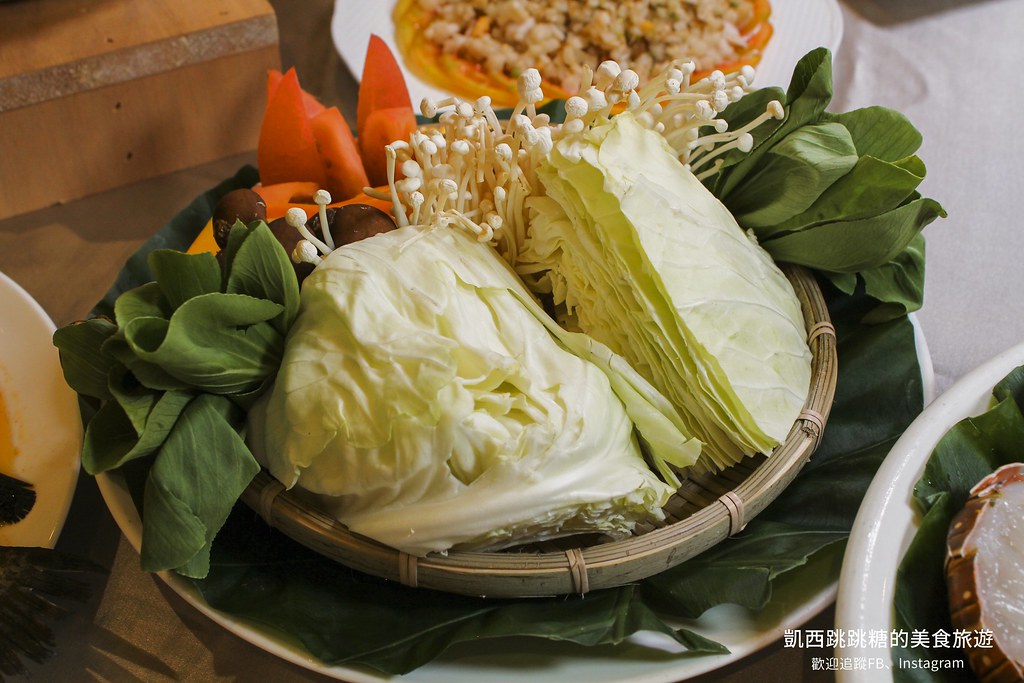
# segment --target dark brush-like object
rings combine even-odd
[[[36,493],[32,485],[10,476],[0,473],[0,526],[13,524],[20,521],[26,517],[36,502]]]

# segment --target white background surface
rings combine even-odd
[[[832,109],[838,111],[876,104],[904,112],[925,136],[920,154],[929,170],[920,192],[941,202],[950,215],[925,229],[927,241],[925,305],[919,317],[933,357],[938,392],[992,356],[1024,339],[1024,211],[1020,210],[1024,194],[1024,138],[1021,133],[1024,90],[1019,83],[1024,54],[1019,34],[1024,27],[1024,4],[1015,0],[850,0],[843,4],[845,35],[836,60],[836,92]]]

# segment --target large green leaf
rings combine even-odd
[[[144,429],[148,417],[154,406],[161,397],[162,392],[148,388],[139,382],[127,367],[118,364],[109,374],[109,390],[113,400],[119,404],[137,433],[141,433]]]
[[[101,347],[102,352],[109,355],[125,366],[142,385],[150,389],[162,391],[169,390],[183,390],[188,388],[188,383],[172,376],[157,364],[143,360],[134,351],[130,344],[125,340],[125,328],[119,328],[117,332],[106,340]],[[159,324],[164,318],[152,318]]]
[[[102,352],[102,344],[115,333],[117,328],[115,324],[103,317],[73,324],[56,330],[53,336],[53,343],[57,347],[64,377],[71,388],[79,394],[105,400],[111,398],[108,387],[108,376],[117,361],[110,355]]]
[[[737,130],[746,126],[766,111],[770,103],[774,101],[785,103],[786,93],[777,86],[755,90],[727,107],[718,117],[728,123],[728,130]],[[707,176],[702,182],[717,196],[722,197],[722,185],[733,175],[732,167],[748,158],[748,154],[733,148],[722,157],[722,165],[717,173]],[[769,141],[776,130],[784,123],[780,120],[770,119],[751,130],[753,142],[751,151],[757,150]],[[739,173],[732,182],[739,183],[742,179]]]
[[[848,273],[824,273],[839,289],[848,294],[853,294],[859,281],[863,282],[865,293],[880,302],[878,306],[866,314],[863,321],[870,324],[889,321],[920,309],[923,304],[925,265],[925,236],[919,233],[902,253],[889,262],[878,267],[862,271],[858,274]]]
[[[101,406],[86,426],[83,443],[82,465],[86,472],[94,475],[117,467],[127,460],[126,456],[138,440],[138,434],[124,410],[116,401],[108,401]]]
[[[173,569],[190,576],[205,576],[209,566],[210,545],[226,520],[238,497],[259,470],[259,466],[238,434],[245,416],[226,398],[203,394],[190,402],[174,425],[149,471],[145,492],[143,516],[142,566],[147,572]]]
[[[834,403],[822,442],[795,482],[789,487],[762,513],[761,517],[803,528],[836,531],[850,529],[861,500],[877,469],[893,444],[923,407],[923,387],[916,355],[913,326],[905,317],[880,325],[862,325],[863,309],[872,305],[864,296],[841,305],[833,303],[832,317],[837,329],[839,356],[839,376]]]
[[[828,49],[821,47],[808,52],[796,63],[786,95],[791,110],[786,122],[794,128],[818,120],[831,101],[833,92],[832,73],[832,55]]]
[[[693,633],[666,625],[634,586],[580,596],[535,600],[487,600],[407,587],[351,571],[300,546],[261,524],[251,511],[239,507],[231,517],[214,546],[210,574],[197,584],[210,606],[274,628],[294,638],[320,660],[332,664],[363,664],[391,674],[406,673],[428,662],[453,645],[509,636],[539,637],[584,645],[619,643],[640,629],[663,632],[694,653],[722,653],[722,647]]]
[[[816,123],[832,98],[832,75],[831,54],[826,48],[819,48],[807,54],[798,62],[783,102],[786,106],[786,115],[781,124],[768,123],[764,126],[772,131],[744,157],[733,156],[730,165],[715,179],[714,192],[728,207],[732,198],[742,192],[740,188],[750,174],[762,164],[764,156],[780,141],[806,124]]]
[[[168,249],[161,249],[150,254],[149,263],[160,291],[172,309],[176,309],[189,299],[204,294],[220,291],[221,279],[221,269],[214,254],[207,252],[194,254]]]
[[[903,252],[922,228],[945,213],[939,204],[928,198],[919,198],[881,215],[860,219],[835,221],[763,241],[762,245],[776,260],[833,272],[857,272],[882,266]]]
[[[910,633],[922,630],[930,635],[943,629],[948,633],[954,632],[948,614],[948,597],[944,568],[947,530],[956,511],[951,503],[949,494],[945,492],[936,497],[931,508],[922,519],[918,530],[897,570],[894,600],[894,631]],[[899,667],[894,668],[894,679],[900,683],[938,681],[968,681],[975,680],[965,662],[961,670],[944,672],[936,666],[936,671]],[[963,660],[962,652],[948,648],[911,647],[909,642],[892,647],[892,660],[935,660],[936,665],[953,660]]]
[[[764,238],[758,228],[771,228],[807,211],[831,185],[851,171],[858,162],[856,150],[846,128],[836,123],[804,125],[767,151],[763,164],[746,181],[741,192],[729,202],[729,208],[743,228],[754,228],[760,240]]]
[[[926,509],[939,494],[948,494],[955,510],[966,504],[971,487],[1001,465],[1019,461],[1024,437],[1024,418],[1016,401],[1010,398],[1001,401],[982,415],[963,420],[946,434],[936,447],[925,468],[923,476],[914,489],[914,496]]]
[[[993,396],[996,401],[1002,401],[1008,399],[1012,399],[1020,406],[1024,406],[1024,365],[1013,370],[996,385],[993,390]]]
[[[82,457],[83,467],[91,474],[96,474],[120,467],[129,461],[148,456],[161,447],[183,411],[195,394],[186,391],[175,390],[146,395],[149,408],[144,415],[129,415],[121,401],[106,402],[87,425]],[[145,404],[139,401],[132,412],[140,412]]]
[[[838,114],[825,113],[824,119],[840,123],[847,128],[855,144],[859,155],[875,157],[882,160],[893,162],[913,155],[920,147],[922,140],[921,134],[902,113],[877,105]]]
[[[759,239],[764,240],[776,235],[803,230],[841,217],[847,221],[873,217],[899,207],[910,197],[924,178],[925,170],[923,162],[917,157],[909,157],[896,162],[886,162],[874,157],[861,156],[844,176],[816,195],[806,210],[789,218],[770,225],[757,231]]]
[[[698,617],[708,609],[724,602],[741,605],[752,610],[763,609],[772,597],[772,583],[777,576],[804,565],[812,555],[826,547],[845,540],[848,534],[844,531],[812,530],[759,518],[752,521],[740,535],[726,543],[721,543],[693,559],[646,580],[643,585],[647,601],[662,613],[689,618]]]
[[[114,319],[121,329],[137,318],[149,317],[166,318],[173,314],[174,307],[169,304],[158,283],[154,282],[147,282],[125,292],[118,298],[113,307]]]
[[[293,267],[284,249],[264,222],[251,227],[239,226],[232,230],[231,235],[240,236],[244,230],[244,237],[230,239],[227,259],[230,265],[225,286],[225,292],[246,295],[275,302],[284,307],[279,317],[274,319],[275,328],[282,334],[286,333],[297,315],[299,306],[299,288]]]
[[[283,311],[283,306],[274,302],[243,295],[214,292],[189,299],[176,310],[170,320],[154,317],[135,318],[124,326],[125,339],[138,359],[157,365],[173,377],[199,389],[219,394],[249,391],[275,372],[280,360],[284,336],[268,323]]]

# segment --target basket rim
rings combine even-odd
[[[697,497],[708,501],[689,515],[629,538],[554,551],[508,552],[456,551],[416,557],[355,533],[331,516],[307,505],[264,470],[260,470],[240,498],[271,526],[309,548],[354,569],[412,586],[477,596],[500,597],[533,597],[575,593],[616,586],[651,576],[681,563],[739,532],[784,489],[813,454],[827,423],[835,391],[838,365],[835,330],[817,280],[805,267],[779,264],[792,285],[800,302],[811,355],[811,385],[803,408],[785,440],[737,482],[722,482],[721,473],[688,478],[672,498],[679,496],[690,481],[698,488]],[[750,456],[739,465],[750,466]]]

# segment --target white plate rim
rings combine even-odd
[[[800,57],[816,47],[823,46],[836,53],[843,36],[843,19],[838,0],[771,0],[773,35],[757,68],[756,87],[772,86],[787,87],[794,67]],[[356,81],[360,80],[365,60],[366,42],[371,32],[380,36],[396,56],[404,74],[412,102],[416,107],[423,97],[430,97],[436,101],[450,95],[445,91],[422,81],[409,71],[402,62],[395,38],[393,22],[391,16],[395,1],[391,0],[368,3],[354,3],[349,0],[336,0],[330,27],[331,37],[336,50]]]
[[[706,674],[739,661],[780,639],[787,630],[795,629],[818,615],[836,600],[839,579],[823,580],[819,567],[813,562],[794,571],[801,573],[801,579],[778,591],[769,607],[757,615],[732,605],[724,605],[711,609],[699,619],[678,622],[676,626],[690,628],[725,645],[731,652],[726,655],[681,658],[652,665],[639,664],[624,678],[619,671],[611,672],[612,678],[596,678],[610,672],[590,670],[579,677],[573,675],[572,662],[539,678],[536,670],[517,678],[507,669],[488,671],[474,669],[473,683],[510,683],[517,681],[533,683],[547,679],[561,683],[606,681],[618,683],[673,683]],[[362,667],[328,666],[310,656],[307,652],[261,628],[211,608],[191,582],[171,572],[161,572],[157,575],[184,600],[220,626],[258,647],[287,661],[323,675],[352,683],[376,683],[400,680],[404,683],[455,683],[458,662],[446,663],[443,657],[401,677],[387,676]],[[141,546],[142,524],[121,472],[115,471],[96,476],[99,489],[116,523],[138,553]],[[933,397],[934,377],[932,361],[922,328],[912,313],[909,317],[914,329],[916,348],[921,371],[924,402],[928,404]],[[634,641],[654,647],[665,647],[665,642],[649,634],[639,634]]]
[[[583,676],[575,675],[573,670],[581,660],[574,657],[567,662],[555,662],[555,669],[538,673],[535,669],[521,675],[503,664],[487,670],[477,661],[469,678],[459,674],[459,661],[446,662],[443,657],[403,676],[388,676],[361,666],[329,666],[319,661],[297,646],[254,624],[211,608],[191,581],[171,572],[157,572],[157,576],[189,604],[223,628],[265,651],[311,671],[348,683],[380,683],[384,681],[401,681],[405,683],[536,683],[544,681],[563,683],[673,683],[705,674],[734,663],[780,639],[786,630],[795,628],[818,615],[835,601],[837,580],[826,581],[815,575],[816,567],[809,565],[794,571],[806,571],[808,581],[794,582],[798,587],[775,596],[785,609],[768,609],[757,615],[733,605],[724,605],[711,609],[699,619],[674,622],[674,626],[690,628],[725,645],[730,654],[637,663],[625,678],[620,671],[587,671]],[[96,475],[97,485],[114,519],[137,553],[141,546],[142,523],[120,470]],[[634,637],[636,643],[679,652],[656,634],[641,633]],[[604,658],[601,667],[607,669],[611,662]],[[595,673],[610,677],[595,678]]]
[[[962,377],[924,410],[894,445],[870,486],[856,517],[841,571],[836,611],[836,629],[868,632],[875,630],[891,631],[894,623],[893,601],[896,570],[919,525],[919,515],[912,499],[912,490],[936,444],[949,429],[961,419],[981,413],[989,407],[993,386],[1015,367],[1024,363],[1024,342],[1002,352]],[[891,669],[868,670],[840,669],[836,678],[843,683],[884,683],[892,680]],[[871,648],[864,642],[857,646],[836,648],[836,656],[854,661],[881,658],[889,664],[889,648]]]
[[[7,473],[34,485],[37,495],[36,503],[25,519],[13,525],[0,527],[0,545],[54,548],[61,532],[77,485],[83,436],[76,394],[65,384],[57,350],[51,342],[56,326],[43,308],[16,281],[0,271],[0,302],[4,308],[0,320],[0,385],[10,417],[15,447],[20,453]]]

